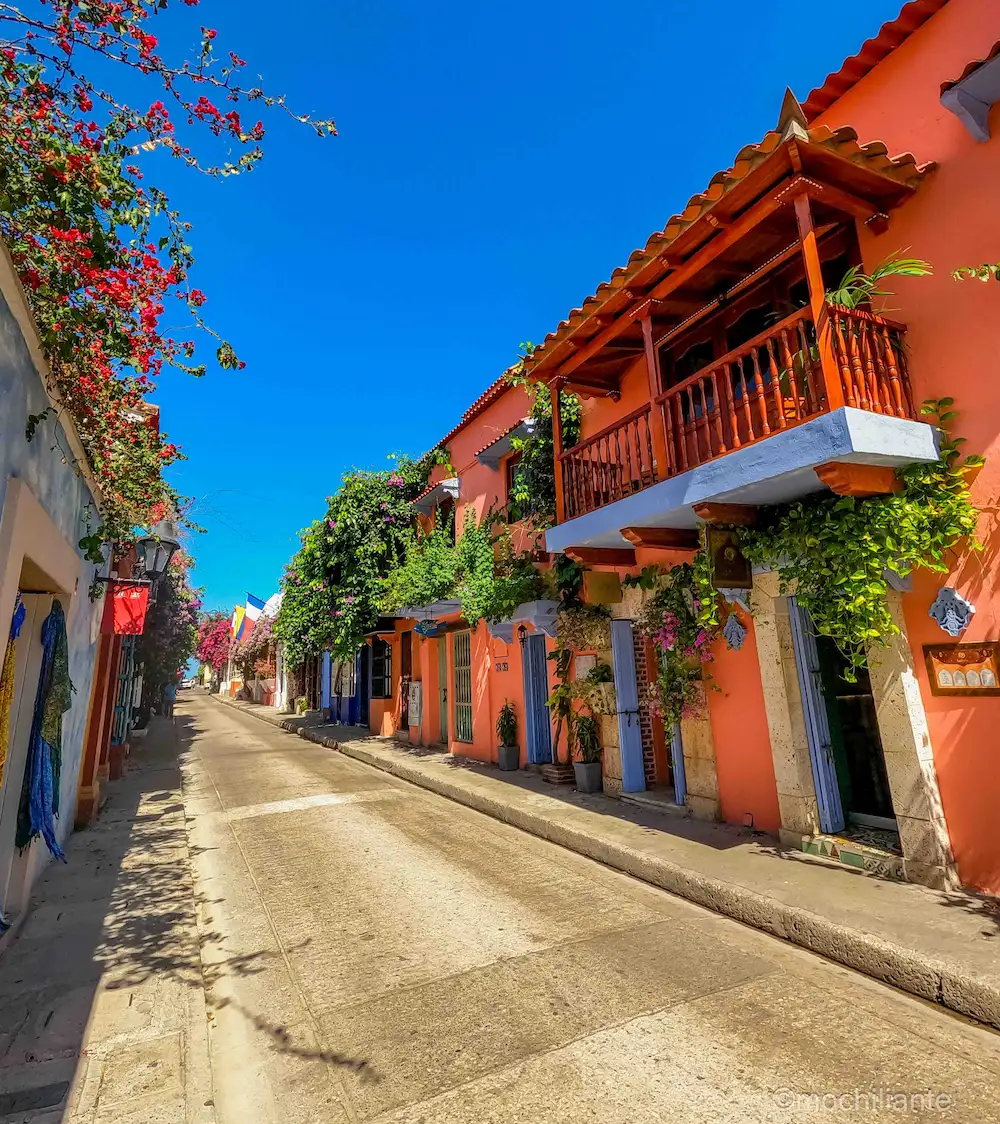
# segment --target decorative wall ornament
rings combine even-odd
[[[950,695],[967,696],[1000,696],[1000,642],[985,641],[980,643],[925,645],[924,651],[932,694],[940,696]]]
[[[963,597],[952,587],[944,586],[939,592],[928,613],[943,631],[954,637],[960,635],[969,625],[976,610],[974,605]]]
[[[722,631],[723,635],[730,649],[737,651],[741,649],[749,632],[742,623],[736,613],[734,612],[729,614]]]
[[[712,562],[712,570],[717,589],[720,585],[730,588],[752,589],[752,571],[750,563],[741,550],[739,538],[733,531],[715,526],[709,526],[706,533],[707,550]]]

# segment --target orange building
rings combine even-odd
[[[1000,638],[997,622],[995,529],[988,515],[997,494],[999,393],[988,375],[996,350],[997,288],[955,281],[953,269],[1000,260],[1000,212],[994,198],[1000,170],[1000,43],[992,0],[916,0],[801,104],[788,94],[776,128],[749,146],[546,338],[528,362],[528,373],[542,385],[574,391],[584,400],[582,438],[572,449],[558,448],[559,516],[545,543],[596,570],[631,574],[650,562],[668,566],[694,554],[699,526],[748,522],[758,508],[824,492],[863,497],[893,491],[896,468],[937,460],[936,430],[921,420],[921,401],[953,396],[968,450],[987,459],[972,488],[985,552],[954,551],[948,574],[915,572],[890,597],[902,633],[890,647],[870,650],[867,669],[850,685],[829,643],[815,638],[795,599],[779,595],[777,573],[755,573],[739,651],[719,641],[705,717],[682,721],[673,773],[693,814],[753,824],[805,848],[935,885],[961,883],[1000,891],[1000,836],[990,826],[1000,794],[1000,772],[987,748],[998,711],[993,649],[974,647]],[[869,271],[901,250],[933,265],[933,276],[893,278],[892,313],[840,308],[826,294],[851,265]],[[949,647],[932,684],[925,646]],[[987,660],[967,682],[956,660]],[[634,597],[612,614],[636,615]]]
[[[524,368],[554,405],[558,518],[544,540],[550,558],[562,553],[586,567],[585,600],[604,606],[609,627],[574,669],[578,678],[591,655],[613,665],[617,712],[601,716],[605,792],[653,790],[696,816],[755,826],[795,846],[861,867],[937,886],[963,884],[1000,892],[1000,836],[993,827],[1000,786],[990,733],[1000,716],[997,533],[992,517],[1000,478],[1000,391],[994,378],[1000,287],[954,280],[953,270],[1000,260],[1000,109],[1000,48],[994,0],[915,0],[802,103],[787,94],[775,129],[742,151],[542,342]],[[983,552],[955,548],[946,574],[921,571],[891,582],[890,608],[901,632],[887,647],[870,647],[866,666],[851,683],[835,646],[814,634],[807,613],[779,587],[779,573],[761,568],[746,591],[722,591],[741,627],[713,647],[713,684],[701,713],[664,730],[644,698],[657,667],[654,649],[633,627],[650,593],[621,579],[692,559],[705,527],[750,523],[761,508],[819,494],[867,497],[896,490],[896,469],[938,460],[940,436],[919,411],[922,401],[953,397],[967,449],[987,459],[972,488]],[[371,699],[371,728],[495,762],[497,713],[509,697],[521,721],[522,763],[545,761],[551,738],[538,702],[551,688],[544,657],[554,646],[556,603],[531,604],[498,627],[463,621],[456,601],[417,608],[406,620],[388,621],[373,642],[372,661],[384,699]],[[513,455],[506,436],[527,418],[529,397],[501,380],[479,398],[444,442],[455,471],[437,470],[417,510],[478,513],[506,500]],[[850,266],[867,271],[902,251],[933,265],[932,276],[892,277],[892,300],[851,309],[827,296]],[[571,448],[562,448],[557,390],[574,392],[582,402],[582,438]]]

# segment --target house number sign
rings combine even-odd
[[[504,661],[497,660],[495,663],[495,670],[498,672],[505,672],[509,670],[509,665],[508,661],[504,660]]]

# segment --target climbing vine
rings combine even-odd
[[[833,639],[853,669],[865,665],[867,647],[887,643],[899,630],[890,611],[888,573],[904,575],[919,567],[946,573],[946,555],[962,540],[974,536],[978,514],[969,497],[966,470],[984,463],[980,456],[961,456],[960,446],[965,439],[949,437],[947,428],[956,415],[951,398],[926,400],[921,412],[941,428],[940,460],[896,470],[902,487],[896,494],[866,498],[816,496],[792,504],[762,509],[757,527],[741,529],[742,548],[751,561],[779,569],[781,594],[794,594],[799,604],[809,611],[818,633]]]
[[[717,595],[710,585],[711,579],[703,549],[694,564],[685,563],[660,575],[656,591],[645,604],[638,622],[638,630],[651,640],[658,656],[657,676],[647,691],[653,715],[661,718],[668,727],[685,718],[698,717],[704,712],[704,687],[712,681],[705,666],[713,659],[711,647],[719,631]]]
[[[546,388],[528,379],[523,373],[523,359],[532,353],[535,346],[529,342],[521,344],[522,358],[508,373],[507,378],[512,385],[526,387],[534,394],[529,418],[533,429],[529,437],[511,439],[512,448],[521,455],[515,470],[511,497],[512,515],[516,518],[531,518],[537,527],[549,526],[554,522],[556,512],[555,463],[551,400]],[[560,409],[563,448],[569,448],[579,440],[582,413],[580,401],[575,394],[560,391]]]

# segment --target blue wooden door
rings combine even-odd
[[[546,704],[549,696],[548,662],[546,658],[545,639],[544,634],[531,634],[526,637],[522,650],[523,683],[524,687],[526,747],[528,763],[537,764],[551,763],[552,758],[552,736],[550,712]]]
[[[679,722],[673,729],[670,745],[673,781],[675,792],[674,797],[676,804],[684,804],[686,795],[686,777],[683,753],[682,735]]]
[[[819,814],[821,831],[834,832],[844,830],[845,820],[835,766],[814,627],[808,613],[799,606],[794,598],[789,598],[789,611],[791,628]]]
[[[633,792],[644,791],[646,787],[639,716],[639,705],[632,622],[627,620],[613,620],[611,626],[613,666],[618,720],[623,792]]]

